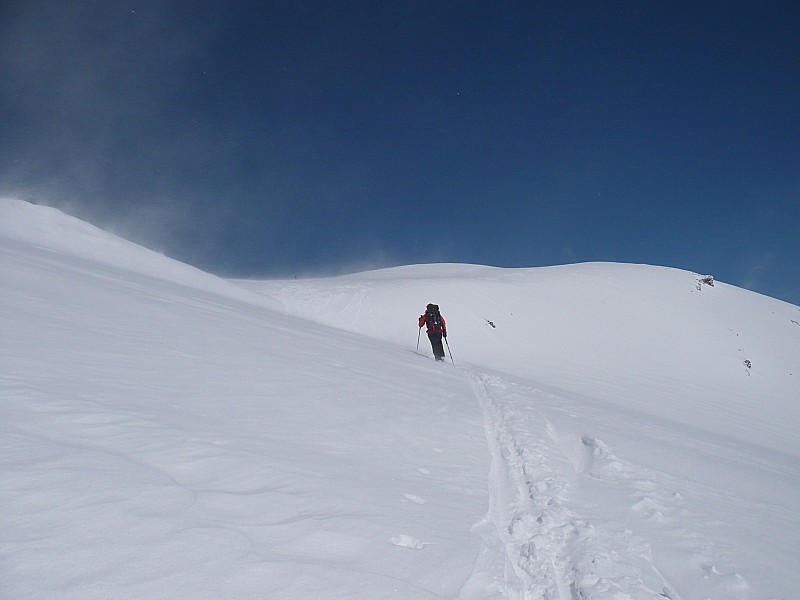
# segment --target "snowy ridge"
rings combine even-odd
[[[178,598],[209,599],[403,598],[597,600],[784,599],[796,596],[796,498],[800,496],[797,436],[800,350],[799,308],[719,283],[712,288],[690,273],[657,267],[603,264],[512,270],[465,265],[411,266],[324,280],[228,282],[177,263],[44,207],[0,200],[0,508],[0,599]],[[455,366],[433,363],[424,333],[416,356],[416,318],[427,301],[439,302],[448,321]]]
[[[135,274],[137,279],[147,277],[225,295],[277,309],[278,304],[262,295],[260,298],[205,272],[169,258],[105,231],[51,207],[34,205],[23,201],[0,198],[0,236],[4,241],[5,252],[20,251],[29,255],[35,252],[43,262],[60,256],[69,257],[72,264],[93,265],[95,270],[107,277],[116,276],[118,271]]]

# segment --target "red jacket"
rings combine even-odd
[[[426,329],[426,333],[441,333],[446,334],[446,322],[444,317],[440,312],[441,326],[442,327],[436,326]],[[421,328],[426,325],[426,313],[423,313],[419,319],[419,327]]]

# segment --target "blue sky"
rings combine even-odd
[[[251,2],[78,2],[4,2],[0,15],[0,194],[51,204],[207,270],[229,276],[267,277],[324,274],[419,262],[463,262],[507,266],[534,266],[589,261],[649,263],[693,270],[800,305],[800,6],[795,2]]]

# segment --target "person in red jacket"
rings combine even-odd
[[[442,338],[447,336],[446,322],[439,310],[439,306],[434,304],[428,303],[426,310],[419,318],[419,327],[427,326],[426,331],[430,341],[435,359],[440,362],[445,360],[445,354],[442,342]]]

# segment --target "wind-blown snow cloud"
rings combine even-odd
[[[743,256],[766,247],[776,252],[773,272],[793,281],[790,287],[758,286],[764,294],[796,289],[797,166],[795,36],[785,9],[744,7],[722,10],[700,4],[685,11],[665,11],[654,5],[630,12],[609,9],[602,3],[575,9],[498,3],[467,3],[457,8],[429,3],[375,3],[341,6],[318,2],[221,3],[180,1],[167,3],[31,2],[9,0],[0,9],[0,194],[52,205],[204,269],[232,276],[284,275],[304,271],[338,273],[353,265],[405,264],[438,261],[520,266],[603,260],[666,265],[707,272],[735,284]],[[758,227],[745,210],[753,191],[783,186],[789,192],[759,196],[757,206],[773,209]],[[740,82],[724,92],[726,110],[719,110],[720,81]],[[697,21],[715,25],[705,30],[686,26]],[[797,292],[780,296],[797,302]]]
[[[202,76],[204,50],[214,32],[195,23],[186,28],[179,9],[150,4],[140,12],[116,4],[50,3],[45,8],[32,4],[21,4],[3,18],[0,48],[0,92],[11,113],[5,116],[15,127],[4,127],[4,145],[10,149],[0,159],[1,193],[60,206],[82,217],[113,225],[129,236],[154,243],[166,235],[173,224],[194,217],[187,205],[206,195],[201,184],[204,156],[188,152],[186,148],[224,147],[217,125],[208,127],[180,111],[185,78]],[[206,162],[224,159],[224,155],[205,158]]]
[[[322,248],[303,270],[319,273],[344,272],[360,266],[386,266],[390,256],[381,240],[366,226],[355,236],[347,236],[331,225],[345,225],[365,214],[364,190],[370,186],[368,168],[354,160],[345,168],[333,167],[296,119],[274,111],[252,113],[253,103],[262,102],[263,83],[250,85],[250,78],[268,66],[239,65],[253,59],[247,55],[239,56],[223,9],[185,4],[124,7],[81,3],[22,6],[4,17],[0,45],[0,93],[17,121],[3,129],[8,152],[0,152],[0,195],[51,205],[182,260],[223,272],[250,268],[285,273],[298,268],[283,256],[298,257],[316,243]],[[306,75],[288,73],[281,84],[291,90],[307,86]],[[331,132],[317,129],[316,135],[324,140]]]

